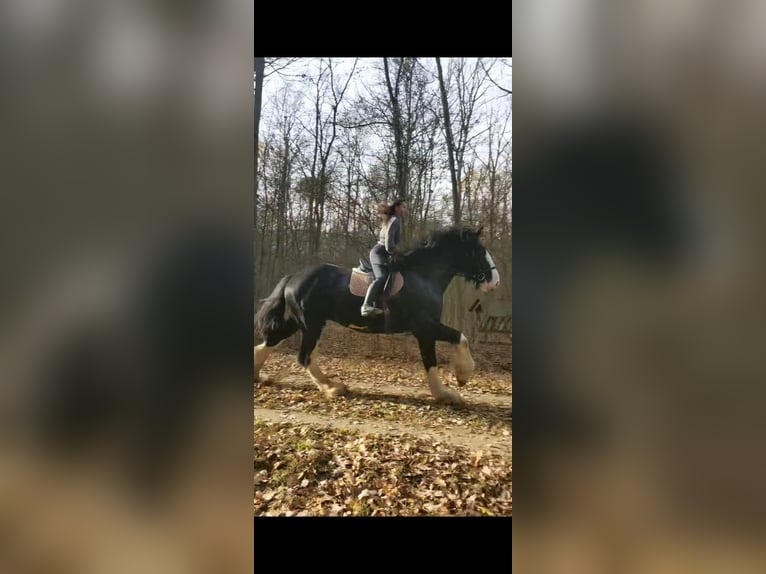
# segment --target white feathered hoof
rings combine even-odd
[[[431,367],[427,372],[426,377],[426,381],[437,405],[438,404],[463,405],[464,403],[463,399],[457,392],[450,389],[441,384],[436,367]]]
[[[452,391],[448,389],[444,389],[444,392],[439,395],[435,397],[435,403],[440,404],[458,406],[463,406],[465,403],[463,399],[460,394],[455,391]]]
[[[345,384],[341,383],[335,383],[325,389],[325,393],[328,398],[333,398],[346,395],[348,394],[348,388]]]
[[[454,371],[458,386],[463,387],[469,381],[475,370],[475,363],[470,352],[467,338],[461,334],[461,340],[456,347],[454,363]]]
[[[455,373],[456,379],[458,386],[463,387],[470,379],[474,372],[475,368],[475,364],[472,358],[469,362],[460,364],[458,363],[455,364]]]
[[[272,377],[268,375],[264,375],[260,374],[261,375],[256,375],[255,380],[256,383],[262,385],[269,385],[274,383],[275,381]]]

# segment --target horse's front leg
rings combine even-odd
[[[454,366],[454,371],[458,385],[462,387],[468,382],[475,369],[475,364],[470,351],[468,340],[461,332],[454,329],[443,324],[439,324],[436,340],[445,341],[455,345]]]
[[[420,336],[418,341],[426,373],[426,381],[433,396],[437,403],[445,403],[449,404],[460,405],[465,403],[459,393],[444,386],[441,382],[438,374],[435,344],[435,339],[432,337],[424,337]]]

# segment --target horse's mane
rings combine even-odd
[[[397,249],[393,256],[393,260],[391,264],[391,271],[400,270],[419,266],[424,263],[429,263],[434,261],[434,256],[438,253],[446,246],[455,246],[462,241],[463,234],[470,229],[460,226],[454,226],[447,228],[434,230],[424,239],[419,242],[415,245],[401,250]]]

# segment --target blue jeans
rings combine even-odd
[[[375,278],[374,282],[371,284],[370,289],[375,289],[374,291],[370,291],[377,295],[383,287],[388,273],[387,268],[389,255],[384,246],[378,243],[370,251],[369,257]]]

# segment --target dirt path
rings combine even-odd
[[[361,390],[374,393],[400,395],[413,397],[430,398],[431,396],[424,382],[401,383],[393,384],[355,380],[349,383],[350,391]],[[497,394],[482,390],[473,388],[469,386],[457,389],[468,403],[484,403],[501,406],[512,407],[512,395]],[[308,378],[295,375],[287,375],[271,382],[278,386],[289,386],[316,390],[316,386]],[[345,380],[339,377],[333,377],[334,380]]]
[[[272,422],[288,422],[296,424],[310,424],[344,430],[349,430],[364,433],[395,434],[408,434],[465,447],[473,451],[482,450],[492,452],[510,457],[512,453],[512,442],[510,437],[501,437],[476,433],[458,428],[453,428],[441,430],[427,428],[395,422],[377,422],[373,420],[366,422],[338,418],[330,416],[303,412],[280,411],[274,409],[254,408],[254,419]]]
[[[428,391],[408,377],[397,383],[378,382],[392,378],[393,365],[381,361],[384,372],[359,372],[346,368],[335,377],[349,385],[350,395],[329,399],[301,374],[291,373],[293,357],[278,357],[271,375],[283,375],[274,383],[256,385],[254,400],[254,514],[269,516],[399,516],[432,515],[472,516],[510,516],[512,512],[512,395],[488,391],[503,386],[499,380],[482,381],[472,390],[461,389],[466,405],[458,407],[436,404]]]
[[[323,338],[320,352],[313,355],[325,375],[348,386],[349,394],[329,400],[314,384],[296,360],[295,344],[275,348],[260,374],[269,377],[270,382],[254,384],[254,514],[270,516],[317,515],[343,516],[476,515],[511,516],[512,508],[512,388],[509,346],[479,347],[474,357],[478,369],[467,386],[457,387],[451,363],[454,351],[449,345],[436,346],[441,383],[458,391],[466,403],[461,406],[436,404],[427,386],[416,343],[408,340],[393,341],[328,329]]]
[[[511,449],[512,390],[509,372],[505,370],[505,358],[499,353],[486,356],[482,362],[487,368],[478,370],[467,386],[457,388],[451,366],[451,349],[443,347],[439,362],[442,381],[459,391],[466,403],[463,409],[436,405],[423,379],[422,368],[418,361],[407,360],[401,355],[394,357],[381,356],[369,357],[369,339],[344,336],[343,331],[330,331],[324,336],[322,354],[317,354],[320,366],[331,379],[347,384],[350,396],[328,401],[296,362],[293,348],[277,348],[261,372],[270,378],[269,383],[255,385],[254,406],[256,416],[266,420],[321,424],[329,427],[379,433],[394,432],[434,438],[473,449],[489,448],[510,458]],[[498,363],[503,368],[493,369]]]

